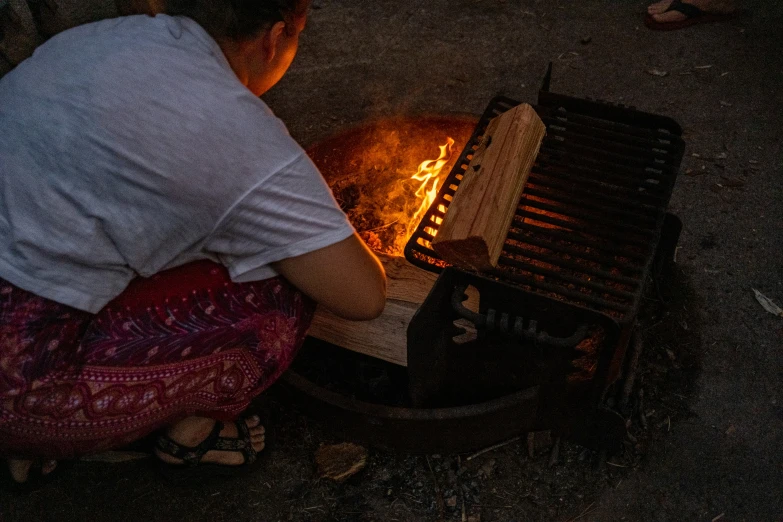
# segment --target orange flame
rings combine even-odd
[[[453,146],[455,141],[449,136],[446,144],[440,146],[440,156],[434,160],[426,160],[419,165],[417,173],[413,175],[410,179],[422,182],[415,195],[420,202],[419,207],[410,219],[407,225],[403,243],[409,239],[418,225],[422,217],[433,203],[437,196],[440,186],[442,171],[444,167],[449,161],[453,153]],[[436,218],[436,224],[442,222],[441,218]],[[426,231],[433,233],[433,229],[430,228]],[[445,212],[445,208],[441,206],[440,210]]]

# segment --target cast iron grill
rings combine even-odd
[[[497,267],[489,275],[523,290],[587,308],[609,316],[625,325],[635,317],[660,237],[662,227],[684,150],[680,126],[671,119],[609,104],[549,93],[546,81],[535,109],[547,127],[547,132],[510,229]],[[503,97],[493,99],[435,200],[407,244],[405,254],[410,263],[439,273],[446,265],[431,248],[431,242],[491,119],[517,105],[516,101]]]

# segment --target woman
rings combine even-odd
[[[54,36],[0,81],[0,352],[0,457],[7,458],[13,480],[26,482],[34,460],[67,458],[122,446],[165,426],[155,450],[161,461],[176,467],[239,466],[252,463],[264,446],[264,429],[258,416],[235,420],[287,367],[303,341],[316,302],[345,318],[364,321],[380,315],[385,302],[385,276],[380,263],[354,232],[314,165],[258,96],[277,83],[292,63],[307,16],[308,0],[172,0],[165,15],[124,17],[81,26]]]

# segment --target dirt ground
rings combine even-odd
[[[783,4],[772,0],[744,3],[749,12],[731,22],[667,33],[653,33],[642,25],[642,1],[484,0],[387,0],[380,2],[317,0],[293,70],[265,99],[304,145],[367,119],[404,113],[480,113],[497,93],[533,103],[546,63],[555,62],[553,91],[623,103],[676,118],[684,127],[687,152],[670,208],[685,222],[675,269],[645,303],[644,334],[646,349],[640,372],[645,398],[643,408],[634,412],[625,449],[596,470],[595,454],[564,442],[556,465],[549,466],[551,441],[538,434],[532,458],[524,439],[471,460],[455,455],[408,456],[370,449],[368,468],[341,485],[317,479],[312,456],[321,443],[338,442],[323,427],[278,402],[277,443],[266,469],[242,479],[187,488],[170,486],[161,480],[148,459],[115,464],[78,461],[45,489],[22,496],[0,491],[0,519],[7,520],[367,521],[718,521],[774,522],[783,520],[783,319],[767,313],[754,298],[753,287],[783,305]]]

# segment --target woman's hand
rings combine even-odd
[[[354,235],[338,243],[304,255],[283,260],[273,264],[274,269],[306,294],[338,316],[351,320],[369,320],[378,317],[384,310],[386,299],[386,277],[382,264],[356,233]]]

